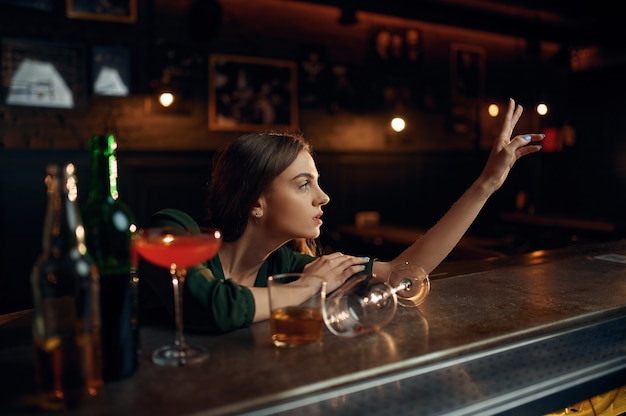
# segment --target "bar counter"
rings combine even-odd
[[[341,414],[378,415],[400,414],[425,415],[541,415],[626,384],[626,265],[619,256],[601,260],[597,255],[626,255],[626,240],[521,255],[492,263],[445,263],[434,271],[430,295],[418,308],[399,308],[394,320],[379,333],[344,340],[326,331],[321,344],[291,349],[277,349],[271,344],[268,321],[221,336],[188,335],[188,340],[207,346],[212,357],[204,364],[182,367],[158,367],[150,361],[151,350],[174,340],[174,330],[168,327],[142,327],[142,362],[139,371],[128,379],[106,384],[102,395],[96,401],[62,414],[71,415],[202,415],[257,414],[314,415]],[[0,318],[0,414],[23,415],[51,414],[37,409],[34,399],[33,366],[29,311],[14,313]]]

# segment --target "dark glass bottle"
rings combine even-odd
[[[98,267],[100,274],[100,281],[103,358],[103,378],[105,382],[117,380],[128,377],[138,369],[140,360],[137,287],[136,267],[131,260],[131,238],[136,228],[132,212],[119,198],[117,180],[118,175],[117,154],[117,143],[113,135],[95,135],[89,139],[90,165],[89,194],[83,211],[83,220],[85,225],[87,246]]]
[[[97,267],[87,251],[84,239],[84,230],[77,201],[77,183],[73,164],[67,164],[62,172],[58,165],[48,165],[45,182],[47,186],[48,202],[42,240],[42,251],[32,270],[31,281],[34,302],[33,337],[35,356],[35,377],[40,399],[40,404],[43,408],[56,410],[73,408],[100,394],[103,382],[101,375],[102,362],[100,333],[99,278]]]

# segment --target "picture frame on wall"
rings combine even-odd
[[[209,85],[208,126],[210,130],[227,131],[260,131],[264,130],[281,131],[294,131],[298,128],[297,67],[295,62],[286,60],[230,55],[214,54],[209,57]]]
[[[478,100],[484,96],[485,80],[485,65],[486,53],[484,48],[479,46],[460,44],[451,44],[451,94],[452,102],[454,103]]]
[[[98,20],[123,23],[135,23],[137,20],[137,0],[109,0],[105,1],[99,0],[66,0],[66,17],[76,19]]]
[[[91,72],[92,94],[99,96],[129,96],[131,85],[130,71],[130,52],[127,47],[117,46],[93,46],[92,51]]]
[[[59,43],[17,38],[2,38],[2,73],[1,98],[4,105],[15,106],[42,107],[60,109],[85,109],[87,105],[85,47],[79,44]]]

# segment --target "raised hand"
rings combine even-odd
[[[540,151],[542,147],[538,143],[544,138],[544,134],[527,134],[512,136],[515,126],[522,115],[523,109],[522,105],[517,105],[513,99],[510,99],[508,107],[501,130],[497,138],[493,144],[489,158],[481,174],[481,179],[486,185],[490,187],[489,191],[494,192],[500,188],[509,174],[510,170],[518,159],[525,155]]]

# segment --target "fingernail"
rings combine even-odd
[[[541,133],[540,135],[543,137],[541,138],[545,138],[545,134]]]
[[[364,269],[366,268],[366,265],[360,265],[361,268]]]
[[[522,136],[524,140],[528,141],[532,138],[531,137],[530,135],[525,135],[523,136]]]
[[[369,262],[370,258],[371,257],[363,257],[365,260]]]

